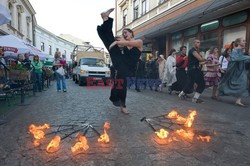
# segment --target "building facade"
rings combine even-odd
[[[53,58],[56,51],[60,51],[62,53],[60,54],[65,54],[66,56],[67,61],[71,61],[71,56],[75,47],[75,44],[64,39],[52,33],[38,25],[35,28],[35,34],[34,32],[35,38],[35,47],[43,51],[48,54],[52,57],[53,55]]]
[[[217,46],[221,52],[225,45],[230,43],[238,37],[243,37],[249,44],[250,38],[250,0],[116,0],[116,30],[117,35],[121,34],[123,28],[131,28],[135,34],[135,38],[141,38],[144,42],[144,48],[145,52],[150,52],[154,54],[157,50],[159,54],[167,55],[172,47],[179,51],[180,46],[185,45],[190,49],[195,38],[201,40],[201,51],[207,51],[212,46]],[[247,45],[247,51],[250,47],[250,45]]]
[[[11,20],[10,24],[5,24],[1,26],[0,27],[0,35],[4,35],[9,34],[16,36],[21,39],[32,45],[35,43],[33,43],[34,39],[34,36],[33,31],[34,33],[34,27],[37,25],[35,15],[36,14],[32,6],[28,0],[1,0],[0,3],[5,7],[10,10]]]

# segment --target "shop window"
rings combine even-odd
[[[245,40],[246,36],[246,28],[245,26],[241,26],[239,27],[228,29],[223,31],[223,48],[227,43],[227,45],[233,43],[231,42],[236,40],[235,39],[239,38],[244,38]]]
[[[178,33],[174,33],[172,36],[172,40],[178,40],[182,38],[182,33],[181,32],[176,32]]]
[[[205,53],[205,55],[207,51],[213,46],[218,47],[218,32],[213,32],[211,33],[202,34],[201,37],[201,44],[200,51]]]
[[[201,32],[205,32],[217,29],[219,26],[219,21],[217,20],[213,21],[212,21],[201,25]]]
[[[198,27],[196,26],[194,27],[192,27],[184,31],[184,36],[190,36],[194,35],[198,33]]]
[[[222,23],[223,25],[223,26],[227,27],[225,26],[229,26],[241,23],[246,21],[247,19],[247,12],[243,11],[244,12],[241,12],[228,16],[224,18]]]

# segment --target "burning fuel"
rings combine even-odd
[[[51,141],[47,147],[47,149],[46,147],[47,152],[51,153],[55,152],[59,150],[59,147],[61,139],[60,136],[56,135]]]
[[[167,138],[169,133],[167,133],[169,132],[163,129],[160,129],[158,133],[158,131],[155,132],[159,138],[163,139]]]
[[[74,154],[76,152],[87,151],[89,148],[89,144],[88,146],[87,140],[85,136],[79,135],[79,139],[78,137],[79,142],[77,142],[72,148],[71,146],[71,150]]]
[[[170,125],[170,127],[166,127],[166,130],[162,128],[158,131],[155,132],[155,133],[160,139],[164,140],[169,143],[173,141],[178,141],[185,140],[190,142],[194,140],[195,136],[197,139],[198,140],[200,140],[204,142],[210,142],[211,140],[211,136],[202,136],[195,133],[192,128],[197,112],[194,110],[189,110],[190,113],[189,114],[186,118],[178,114],[179,113],[175,110],[172,110],[171,112],[166,115],[156,117],[156,118],[161,117],[166,117],[163,119],[168,119],[167,123],[171,124]],[[173,125],[177,125],[181,127],[180,129],[175,129],[169,128]],[[158,124],[156,123],[155,123],[156,126]],[[151,120],[152,122],[155,120]],[[153,124],[149,124],[152,126]]]
[[[36,126],[33,124],[32,123],[29,127],[29,131],[32,135],[33,133],[34,138],[38,140],[41,139],[43,139],[45,135],[44,131],[42,130],[47,129],[48,129],[51,127],[47,124],[42,125],[44,126]]]
[[[109,143],[110,139],[109,138],[109,134],[108,136],[107,131],[110,127],[110,123],[106,122],[105,121],[104,128],[104,134],[103,134],[98,138],[98,142],[107,143]]]

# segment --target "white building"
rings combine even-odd
[[[71,56],[75,46],[75,44],[68,41],[52,33],[38,25],[35,28],[35,34],[34,32],[35,37],[35,41],[34,43],[35,47],[39,49],[52,56],[54,56],[54,55],[56,51],[60,51],[61,53],[66,55],[67,61],[71,61]]]
[[[13,35],[33,45],[33,30],[37,23],[36,24],[35,14],[36,14],[32,6],[28,0],[0,0],[0,4],[1,4],[5,7],[10,10],[11,17],[11,21],[9,24],[5,24],[1,26],[0,27],[0,35],[12,34]]]

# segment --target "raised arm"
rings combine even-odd
[[[141,51],[142,51],[143,43],[143,41],[139,39],[138,40],[124,41],[116,41],[111,44],[109,48],[110,50],[113,46],[118,45],[120,47],[125,47],[123,46],[132,47],[136,47]]]

